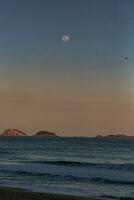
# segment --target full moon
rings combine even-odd
[[[62,37],[62,41],[66,43],[70,41],[70,37],[67,35],[63,35]]]

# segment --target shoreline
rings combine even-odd
[[[92,198],[76,196],[66,195],[61,194],[57,194],[41,192],[35,192],[31,190],[11,187],[0,186],[0,200],[98,200],[100,199]]]

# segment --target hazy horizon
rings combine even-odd
[[[12,0],[0,1],[0,23],[1,27],[0,36],[0,115],[0,130],[1,132],[8,128],[17,128],[25,132],[34,133],[40,130],[49,130],[67,136],[87,136],[100,134],[123,133],[130,135],[134,135],[134,125],[133,121],[134,117],[134,81],[133,77],[134,69],[134,58],[133,54],[134,50],[133,40],[134,30],[134,14],[133,12],[134,0],[104,0],[100,1],[94,0],[83,0],[71,1],[59,0],[55,1],[51,0],[31,0],[25,1]],[[69,41],[64,40],[63,35],[69,36]]]

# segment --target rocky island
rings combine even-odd
[[[57,137],[59,136],[55,134],[57,133],[46,131],[40,131],[33,136],[42,136],[45,137],[43,136],[48,137]]]
[[[7,129],[0,135],[3,136],[27,136],[27,134],[17,129]]]

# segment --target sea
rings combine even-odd
[[[39,192],[43,192],[63,194],[87,197],[93,197],[104,200],[107,199],[127,199],[131,198],[134,199],[134,140],[112,139],[100,139],[80,137],[4,137],[0,137],[0,186],[4,186],[24,188]]]

